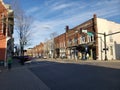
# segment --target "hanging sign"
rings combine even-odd
[[[87,33],[87,30],[82,30],[82,33]]]

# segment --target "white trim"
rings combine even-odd
[[[4,13],[2,13],[2,20],[3,18],[2,23],[2,28],[1,32],[3,33],[4,21],[3,22],[4,18]]]

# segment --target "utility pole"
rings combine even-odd
[[[106,42],[106,33],[104,31],[104,45],[105,49],[104,47],[105,53],[105,60],[109,60],[107,58],[107,53]]]
[[[96,33],[99,34],[104,35],[104,49],[103,49],[105,52],[105,61],[108,60],[107,55],[107,50],[108,50],[106,46],[107,46],[106,43],[106,36],[108,36],[120,33],[120,31],[117,32],[109,34],[104,33],[106,32],[102,33]]]
[[[104,37],[104,49],[103,49],[105,52],[105,59],[103,60],[107,61],[108,60],[107,55],[107,50],[108,50],[106,42],[106,36],[108,36],[120,33],[120,31],[112,33],[108,34],[104,33],[106,32],[102,33],[97,33],[93,32],[91,33],[103,35]]]

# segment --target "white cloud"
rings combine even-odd
[[[33,7],[28,10],[25,12],[28,14],[36,12],[39,10],[39,7]]]
[[[61,1],[54,2],[54,0],[50,1],[52,2],[46,3],[46,7],[45,7],[41,9],[43,11],[35,13],[39,18],[43,18],[43,21],[35,20],[33,31],[34,31],[33,36],[33,41],[35,45],[40,43],[41,42],[45,41],[45,39],[50,37],[50,33],[54,32],[58,32],[58,34],[66,32],[65,31],[65,26],[68,25],[70,26],[70,28],[74,27],[88,20],[94,16],[92,15],[96,13],[99,16],[97,17],[103,18],[114,17],[112,16],[120,15],[118,7],[119,8],[120,7],[119,4],[118,6],[119,2],[118,0],[111,0],[111,2],[106,1],[94,3],[90,7],[89,3],[85,2],[87,3],[75,2],[65,3]],[[41,7],[35,7],[28,11],[29,13],[34,12],[36,12]],[[53,15],[60,10],[63,10],[66,11],[60,14],[55,15],[57,16]],[[51,18],[47,18],[47,21],[46,18],[47,16]],[[52,15],[52,19],[51,17],[50,15]],[[43,12],[42,13],[42,14],[39,13]],[[68,8],[70,8],[71,6],[71,9]],[[67,7],[68,9],[66,10]]]
[[[105,0],[101,2],[97,2],[95,5],[96,6],[103,6],[103,5],[107,6],[108,4],[108,6],[112,5],[112,6],[116,4],[120,4],[120,0]]]
[[[72,3],[68,4],[63,4],[57,5],[53,7],[53,10],[58,10],[63,9],[69,7],[73,5],[73,3],[71,4]]]

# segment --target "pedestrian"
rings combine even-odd
[[[9,56],[8,59],[8,70],[11,70],[12,66],[12,57]]]

